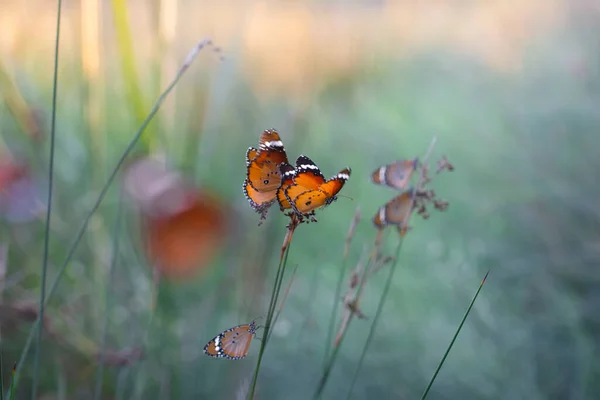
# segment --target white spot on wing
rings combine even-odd
[[[385,175],[386,175],[387,166],[382,166],[379,170],[379,179],[380,183],[386,183]]]
[[[349,180],[349,175],[344,173],[341,173],[336,176],[340,179],[346,180]]]
[[[386,207],[384,206],[380,208],[379,213],[379,218],[382,224],[385,225],[387,224],[386,217]]]
[[[305,164],[300,166],[300,168],[304,169],[308,169],[317,170],[319,169],[318,166],[317,166],[313,164]]]

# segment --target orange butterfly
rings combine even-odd
[[[252,340],[256,334],[257,327],[254,320],[250,324],[240,325],[234,327],[226,330],[221,333],[208,342],[204,347],[204,353],[211,357],[224,358],[235,360],[244,358],[248,353]]]
[[[418,157],[413,160],[403,160],[382,166],[376,170],[371,175],[371,179],[375,184],[382,185],[401,190],[404,189],[409,182],[418,164]]]
[[[385,226],[392,225],[397,226],[402,236],[407,231],[408,227],[405,222],[413,208],[413,197],[414,191],[410,189],[395,197],[379,209],[372,220],[373,224],[379,229],[383,229]]]
[[[246,157],[247,174],[243,184],[243,191],[251,206],[256,211],[264,215],[275,200],[281,181],[279,168],[280,164],[289,162],[282,142],[278,133],[273,128],[265,131],[261,134],[259,141],[259,149],[251,147],[247,150]]]
[[[347,167],[330,179],[326,180],[317,165],[308,157],[301,155],[296,162],[296,169],[293,179],[294,183],[285,189],[284,192],[287,199],[297,213],[304,216],[313,215],[315,210],[319,208],[330,204],[337,199],[336,195],[341,190],[345,183],[349,178],[351,173],[351,169]]]

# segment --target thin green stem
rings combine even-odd
[[[336,360],[343,341],[355,314],[351,312],[349,315],[347,324],[341,328],[342,330],[340,338],[334,347],[333,351],[326,365],[318,386],[314,394],[313,399],[320,399],[323,393],[326,384],[328,380],[334,364]],[[356,294],[356,298],[358,298],[366,281],[367,276],[371,266],[371,263],[375,261],[377,248],[377,241],[372,250],[368,261],[364,267]]]
[[[289,293],[289,291],[293,282],[299,264],[296,264],[293,271],[287,288],[283,299],[278,310],[274,317],[271,325],[272,327],[276,326],[276,324],[283,308],[284,304],[285,301]],[[272,329],[270,330],[268,339],[269,341],[272,334]]]
[[[368,336],[359,360],[358,366],[353,377],[348,394],[347,399],[349,399],[361,368],[364,359],[375,331],[376,326],[379,319],[393,279],[401,249],[404,240],[401,237],[396,249],[396,255],[393,264],[390,266],[388,276],[378,304],[374,318],[370,328]]]
[[[440,362],[437,367],[435,372],[426,388],[421,397],[421,400],[424,400],[427,396],[440,370],[443,365],[461,330],[476,300],[487,278],[490,271],[488,271],[485,276],[481,282],[478,289],[475,294],[454,335]]]
[[[346,243],[337,283],[336,284],[336,289],[334,294],[332,311],[330,317],[327,336],[326,337],[324,357],[324,368],[326,365],[331,346],[332,339],[338,307],[340,300],[341,289],[345,273],[349,249],[356,225],[357,225],[360,219],[360,213],[358,208],[357,208],[346,239]]]
[[[212,40],[206,39],[199,42],[188,55],[173,80],[157,100],[152,109],[134,136],[112,171],[106,183],[102,189],[92,208],[86,216],[80,228],[52,285],[45,300],[45,306],[56,290],[63,276],[66,269],[87,229],[87,227],[93,215],[97,210],[107,193],[119,170],[124,163],[127,157],[135,147],[145,129],[153,118],[168,95],[176,85],[187,70],[200,51],[206,46],[212,44]],[[27,340],[24,347],[16,370],[15,381],[18,384],[21,369],[28,354],[33,336],[41,321],[39,314],[31,329]]]
[[[15,377],[17,366],[16,362],[13,367],[11,376],[10,393],[9,400],[13,400],[15,391],[14,389],[15,385]]]
[[[62,0],[58,0],[57,5],[57,14],[54,61],[52,102],[50,140],[50,150],[48,172],[48,184],[47,207],[45,229],[43,259],[41,271],[41,280],[39,310],[38,317],[43,322],[45,307],[46,283],[49,247],[50,225],[52,205],[52,200],[54,168],[54,152],[56,117],[57,89],[58,77],[58,68],[60,35]],[[37,394],[41,341],[43,324],[37,324],[37,331],[36,350],[34,358],[34,364],[32,390],[32,394],[31,399],[36,400]]]
[[[4,400],[4,394],[3,375],[3,361],[2,350],[0,347],[0,400]]]
[[[99,350],[99,363],[97,373],[94,399],[99,400],[102,392],[102,386],[104,367],[104,357],[107,338],[110,306],[112,296],[111,295],[112,284],[118,258],[119,250],[121,226],[121,219],[123,205],[122,199],[119,200],[117,211],[113,235],[112,252],[112,257],[109,269],[107,282],[105,288],[105,298],[104,317]]]
[[[290,250],[292,237],[295,226],[291,225],[284,241],[285,250],[282,254],[276,275],[268,313],[266,319],[263,337],[258,357],[257,362],[248,394],[247,399],[252,400],[254,396],[259,371],[266,345],[269,340],[270,336],[271,325],[275,308],[279,294],[287,262],[289,251]]]

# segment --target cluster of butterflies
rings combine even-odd
[[[336,196],[349,178],[351,172],[349,167],[344,169],[330,179],[326,180],[317,165],[307,157],[302,155],[297,159],[295,168],[289,164],[286,153],[279,135],[274,129],[264,131],[260,137],[259,149],[249,147],[246,156],[247,174],[243,186],[243,191],[252,208],[264,217],[268,209],[277,201],[282,211],[290,209],[302,217],[313,215],[315,210],[336,200]],[[204,351],[208,356],[237,360],[245,357],[258,328],[254,320],[249,324],[239,325],[224,331],[216,336],[204,346]],[[373,219],[374,224],[379,230],[389,225],[397,226],[401,233],[406,231],[404,224],[405,219],[410,212],[413,198],[413,190],[409,189],[399,194],[379,209]],[[373,183],[401,190],[405,189],[418,165],[418,158],[411,160],[402,160],[379,167],[370,175]]]
[[[351,172],[351,168],[345,168],[328,180],[324,177],[319,168],[309,157],[301,155],[297,158],[295,167],[289,164],[286,152],[278,132],[273,129],[267,129],[261,135],[259,141],[259,148],[250,147],[246,154],[246,163],[247,171],[243,186],[243,191],[252,208],[264,218],[269,208],[277,201],[281,211],[291,210],[300,217],[309,217],[314,215],[315,210],[328,205],[337,199],[337,195],[349,179]],[[245,357],[258,328],[254,320],[249,324],[239,325],[224,331],[213,338],[204,347],[204,353],[213,357],[237,360]]]
[[[400,233],[405,234],[408,228],[404,223],[412,208],[414,189],[409,189],[404,191],[379,208],[372,220],[376,228],[381,229],[387,226],[397,226]],[[410,160],[402,160],[379,167],[371,174],[371,179],[373,183],[393,188],[399,190],[404,190],[409,183],[414,172],[418,166],[418,158]]]
[[[301,155],[297,158],[295,167],[289,164],[286,152],[278,132],[272,128],[262,133],[259,140],[259,148],[250,147],[246,154],[246,163],[247,171],[243,186],[243,191],[252,208],[264,218],[269,208],[277,201],[281,211],[291,210],[301,217],[313,216],[316,209],[330,204],[337,199],[337,195],[350,177],[351,169],[346,167],[327,181],[319,168],[309,157]]]

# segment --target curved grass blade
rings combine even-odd
[[[424,400],[427,396],[433,383],[435,380],[449,353],[465,322],[485,282],[490,271],[488,270],[472,300],[457,330],[439,364],[427,387],[421,397],[421,400]]]
[[[74,241],[71,246],[64,261],[59,270],[58,274],[51,287],[45,300],[45,306],[56,290],[63,276],[66,269],[87,229],[87,227],[93,215],[97,210],[107,193],[119,170],[124,163],[127,157],[135,147],[141,136],[150,122],[153,118],[168,95],[173,89],[190,66],[200,51],[208,45],[212,45],[211,39],[204,39],[197,44],[188,55],[172,81],[169,85],[159,97],[148,115],[128,145],[113,169],[105,185],[102,189],[96,201],[82,223]],[[28,354],[33,339],[33,335],[40,324],[40,317],[39,314],[31,329],[22,352],[15,374],[15,384],[18,384],[21,369]]]
[[[50,150],[48,172],[48,187],[47,204],[44,241],[43,260],[41,270],[40,297],[38,319],[43,322],[45,303],[48,256],[49,250],[50,222],[51,218],[54,166],[54,148],[55,138],[56,112],[58,73],[58,67],[60,36],[62,0],[58,0],[57,7],[57,14],[54,61],[53,82],[50,139]],[[34,358],[34,364],[32,390],[32,394],[31,398],[34,400],[37,398],[37,392],[39,368],[39,358],[43,324],[37,324],[37,331],[36,350]]]
[[[349,249],[356,227],[360,220],[360,209],[357,207],[355,211],[355,215],[351,224],[347,237],[342,261],[334,295],[334,302],[330,318],[326,339],[324,357],[324,367],[326,366],[327,360],[329,355],[337,313],[342,285],[345,274],[346,267]]]

